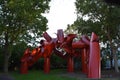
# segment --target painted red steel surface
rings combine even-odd
[[[45,57],[44,64],[44,73],[47,73],[47,75],[50,71],[50,58],[48,56],[46,59]]]
[[[82,66],[82,72],[86,74],[88,73],[88,68],[87,55],[87,50],[88,49],[84,48],[82,50],[81,56],[82,54],[81,58]]]
[[[98,38],[96,34],[94,33],[92,33],[90,44],[90,51],[89,60],[89,64],[88,69],[89,67],[88,71],[89,69],[88,73],[88,77],[91,78],[100,78],[101,76],[100,63],[100,47],[98,42]]]
[[[75,38],[78,36],[75,34],[69,34],[66,36],[65,37],[62,29],[61,29],[57,31],[57,38],[52,38],[47,32],[43,33],[43,37],[47,40],[42,40],[40,41],[40,45],[39,47],[34,49],[31,51],[30,52],[29,48],[25,50],[23,57],[21,59],[21,68],[20,70],[22,74],[24,74],[28,73],[28,67],[32,66],[39,58],[44,58],[44,71],[45,73],[49,73],[50,71],[50,56],[54,53],[58,56],[64,59],[67,59],[68,63],[67,64],[67,68],[68,72],[73,72],[74,70],[74,58],[76,58],[81,57],[82,71],[84,73],[88,75],[88,78],[99,78],[101,77],[100,66],[100,49],[98,40],[98,36],[94,33],[93,32],[90,40],[89,37],[85,35],[84,35],[79,39],[81,40],[74,41],[74,37]]]
[[[68,59],[68,63],[67,68],[68,66],[68,72],[73,72],[74,70],[74,64],[73,57],[70,57],[69,55]]]
[[[59,43],[65,42],[64,41],[64,36],[63,31],[64,30],[60,29],[58,30],[57,31],[57,36]]]
[[[22,74],[27,74],[28,72],[28,68],[27,61],[23,62],[21,62],[21,66],[22,65],[20,69],[22,70],[20,70]]]

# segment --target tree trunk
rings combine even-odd
[[[110,57],[110,67],[113,68],[113,54],[111,52]]]
[[[119,72],[118,63],[117,57],[116,54],[116,50],[112,41],[112,37],[111,39],[109,28],[106,28],[106,32],[107,30],[106,34],[110,43],[110,45],[112,52],[114,63],[114,67],[116,72]],[[112,56],[111,55],[111,57],[112,57]]]
[[[9,48],[8,35],[6,31],[5,35],[5,39],[4,52],[4,65],[3,66],[4,70],[3,68],[4,73],[8,73],[9,58],[10,54],[9,52]]]
[[[4,56],[4,70],[3,68],[4,72],[4,73],[8,73],[8,69],[9,59],[7,51],[5,51]]]
[[[116,72],[119,72],[118,63],[116,51],[113,49],[112,52],[113,50],[113,55],[114,63],[114,67]]]

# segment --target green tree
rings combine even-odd
[[[14,45],[12,46],[11,55],[9,59],[9,64],[8,69],[12,70],[16,70],[20,69],[20,65],[21,57],[22,57],[24,52],[27,47],[28,47],[26,43],[21,41],[22,42],[17,43],[17,45]],[[31,48],[30,46],[29,48]]]
[[[73,29],[78,31],[78,33],[86,34],[90,35],[92,31],[93,32],[94,32],[98,34],[100,39],[100,42],[106,45],[106,44],[110,45],[110,48],[113,54],[113,56],[115,67],[115,71],[118,72],[119,72],[117,60],[117,57],[116,52],[118,47],[120,47],[120,8],[119,6],[111,5],[108,4],[101,0],[76,0],[75,4],[76,6],[77,16],[77,20],[73,23],[75,24],[73,24],[75,28]]]
[[[11,54],[11,51],[12,45],[16,45],[19,41],[23,41],[27,43],[31,42],[36,41],[36,38],[39,38],[41,35],[43,31],[47,30],[47,24],[46,26],[47,20],[43,15],[43,13],[48,12],[49,8],[49,4],[50,0],[0,0],[0,44],[3,48],[4,52],[4,72],[8,73],[8,61]]]

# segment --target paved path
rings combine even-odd
[[[106,78],[106,79],[108,80],[109,78],[110,80],[114,80],[114,78],[117,78],[117,80],[120,80],[120,73],[116,73],[113,70],[104,70],[104,71],[102,71],[101,78]],[[78,79],[80,79],[80,78],[86,78],[86,79],[89,79],[87,78],[87,75],[82,73],[82,72],[73,72],[73,73],[68,73],[69,72],[61,73],[57,75],[60,75],[60,76],[74,77]],[[107,79],[108,78],[108,79]]]
[[[0,80],[15,80],[13,77],[7,74],[0,74]]]

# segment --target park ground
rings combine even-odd
[[[88,78],[87,79],[87,75],[82,73],[81,71],[76,71],[73,73],[69,73],[64,69],[53,69],[55,70],[50,70],[52,71],[48,74],[46,74],[41,70],[31,70],[27,73],[29,74],[20,74],[19,71],[10,72],[9,75],[10,76],[14,78],[14,80],[92,80]],[[120,73],[115,73],[115,71],[113,70],[103,70],[102,73],[101,78],[102,76],[102,78],[98,80],[116,80],[120,80]],[[96,80],[97,80],[99,79],[95,79]]]

